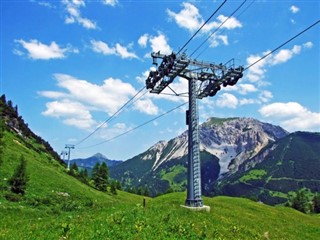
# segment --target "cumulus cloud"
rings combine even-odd
[[[202,16],[200,14],[198,9],[192,4],[187,2],[183,2],[182,4],[183,8],[178,14],[174,12],[169,9],[167,9],[167,14],[169,15],[170,19],[174,19],[176,23],[177,23],[179,27],[184,28],[192,32],[197,30],[201,25],[203,22]]]
[[[246,59],[248,67],[252,64],[254,64],[253,66],[248,69],[248,72],[246,76],[251,82],[255,82],[259,81],[263,79],[268,67],[276,65],[287,62],[288,61],[296,55],[300,54],[303,48],[304,49],[309,49],[313,46],[312,42],[307,42],[301,45],[295,45],[290,49],[283,49],[278,52],[274,54],[271,54],[267,57],[255,64],[254,63],[259,60],[262,56],[266,55],[271,51],[266,51],[261,54],[255,55],[251,55]]]
[[[117,5],[118,4],[118,0],[104,0],[101,2],[105,5],[108,5],[113,7]]]
[[[65,23],[68,24],[78,23],[79,24],[83,27],[87,29],[97,29],[97,25],[94,21],[84,17],[82,17],[80,9],[81,7],[85,7],[85,2],[82,0],[62,0],[62,3],[65,8],[66,13],[68,13],[65,16]]]
[[[57,43],[53,41],[48,45],[44,44],[39,41],[35,39],[28,41],[30,42],[21,39],[19,40],[15,40],[16,43],[20,44],[27,52],[29,58],[39,60],[59,59],[64,58],[66,57],[66,53],[77,53],[80,51],[70,46],[72,45],[69,45],[65,48],[60,47]],[[18,49],[14,49],[13,53],[18,55],[21,56],[25,54],[24,52]]]
[[[292,5],[289,10],[294,14],[298,13],[300,10],[297,6]]]
[[[151,46],[153,52],[157,52],[159,51],[164,54],[170,54],[172,51],[171,47],[169,46],[167,37],[163,34],[160,32],[158,32],[158,36],[151,36],[149,39]]]
[[[199,29],[203,25],[205,21],[200,13],[198,8],[191,3],[183,2],[181,11],[177,13],[169,9],[166,10],[170,20],[174,20],[178,26],[192,33]],[[201,33],[209,33],[214,29],[220,28],[221,29],[230,30],[243,27],[242,26],[241,22],[234,17],[230,17],[228,20],[228,17],[221,14],[217,17],[215,21],[210,22],[203,26]],[[216,47],[221,44],[228,45],[228,35],[222,35],[215,33],[210,38],[210,47]]]
[[[149,36],[148,34],[146,34],[142,35],[138,40],[138,44],[142,47],[145,48],[147,45],[148,40]]]
[[[223,108],[225,107],[234,109],[238,106],[239,102],[237,98],[233,95],[229,93],[224,93],[220,95],[219,95],[217,100],[216,103],[217,106]]]
[[[238,84],[233,86],[229,86],[225,88],[223,88],[225,92],[226,91],[234,91],[242,95],[247,95],[249,93],[256,92],[259,90],[252,84],[248,84],[248,83],[246,84],[240,83]]]
[[[111,47],[106,43],[102,41],[91,40],[91,44],[92,50],[98,53],[102,53],[104,55],[115,55],[120,57],[124,59],[128,59],[127,58],[131,59],[133,58],[138,59],[138,56],[134,53],[129,51],[127,47],[125,47],[118,43],[116,43],[115,47]]]
[[[46,116],[58,118],[62,118],[64,123],[67,125],[75,126],[82,129],[88,129],[92,127],[96,122],[92,119],[92,116],[88,110],[87,107],[82,104],[78,102],[73,101],[66,99],[62,99],[64,100],[58,101],[48,102],[46,105],[47,110],[41,113],[45,116]]]
[[[55,74],[54,77],[56,79],[58,87],[62,89],[61,91],[41,91],[37,93],[42,96],[53,100],[46,104],[46,109],[42,114],[49,117],[55,117],[61,119],[66,124],[75,126],[84,129],[89,130],[97,123],[92,118],[91,112],[96,111],[101,112],[105,112],[110,116],[120,109],[128,100],[136,94],[136,90],[131,84],[124,82],[119,79],[109,78],[105,79],[101,85],[94,84],[86,80],[82,80],[66,74]],[[149,98],[142,98],[134,104],[134,109],[146,114],[152,115],[157,114],[159,110]]]
[[[170,54],[172,53],[172,49],[169,45],[168,43],[168,39],[163,33],[159,31],[158,34],[159,35],[154,36],[149,34],[145,34],[139,37],[141,38],[138,39],[138,43],[140,47],[145,48],[148,46],[148,42],[150,45],[150,49],[151,47],[152,52],[156,52],[160,51],[163,54]],[[144,56],[146,57],[150,57],[150,53],[148,53]]]
[[[267,105],[263,106],[259,111],[262,116],[270,119],[273,121],[279,121],[282,126],[286,129],[290,131],[296,131],[300,130],[305,131],[315,131],[320,132],[320,113],[312,112],[300,104],[296,102],[289,102],[285,103],[277,102]]]
[[[143,99],[141,99],[136,102],[135,101],[134,107],[137,111],[138,110],[143,113],[150,115],[157,115],[159,112],[159,108],[150,100],[152,99],[145,98]]]

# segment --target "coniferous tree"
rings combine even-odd
[[[313,206],[313,212],[316,213],[320,213],[320,194],[316,194],[313,198],[312,202]]]
[[[143,195],[149,197],[150,196],[150,192],[148,186],[145,185]]]
[[[122,187],[120,181],[117,180],[115,181],[116,185],[116,189],[118,190],[122,190]]]
[[[4,143],[3,138],[4,136],[5,124],[3,119],[0,119],[0,167],[3,161],[3,157]]]
[[[80,181],[86,184],[89,184],[89,180],[88,173],[87,169],[81,169],[79,175],[79,177]]]
[[[292,203],[291,204],[292,208],[293,208],[301,212],[306,213],[310,210],[310,206],[309,202],[308,197],[306,194],[305,189],[302,189],[296,192],[296,196],[292,199]]]
[[[110,185],[110,192],[115,195],[117,195],[117,185],[116,181],[112,181]]]
[[[77,164],[74,162],[71,166],[69,173],[71,175],[75,177],[77,177],[79,174],[79,170]]]
[[[139,195],[143,195],[143,190],[142,186],[139,186],[137,190],[137,194]]]
[[[26,191],[27,185],[27,183],[29,179],[27,175],[26,168],[26,161],[24,157],[22,155],[20,158],[20,163],[16,169],[13,175],[9,180],[10,187],[11,191],[17,194],[19,194],[24,195]]]
[[[99,187],[97,187],[99,184],[99,178],[100,180],[99,174],[100,164],[98,161],[93,168],[92,173],[92,179],[94,183],[94,185],[97,189]]]
[[[100,186],[100,190],[103,191],[107,191],[107,189],[109,182],[109,171],[107,166],[105,162],[103,162],[100,167],[100,179],[101,177]]]
[[[101,191],[107,191],[107,187],[109,182],[109,172],[106,163],[102,163],[101,165],[98,163],[94,166],[92,174],[92,179],[94,182],[94,187]]]

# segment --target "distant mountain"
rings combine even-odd
[[[277,140],[284,137],[289,133],[280,127],[249,118],[229,118],[225,119],[217,118],[211,118],[200,126],[200,137],[201,165],[203,189],[205,193],[209,194],[213,183],[219,178],[230,175],[237,172],[239,168],[245,161],[254,157],[263,149]],[[124,187],[136,187],[148,185],[154,195],[168,191],[184,191],[186,187],[186,176],[188,136],[187,131],[179,136],[169,141],[160,141],[145,152],[114,167],[110,172],[111,177],[121,181]]]
[[[92,169],[95,165],[97,163],[101,163],[105,162],[109,168],[111,168],[123,162],[120,160],[111,160],[106,157],[103,154],[99,153],[98,153],[88,158],[83,158],[74,159],[70,160],[70,165],[73,165],[71,164],[76,163],[78,167],[86,168],[88,169]],[[67,160],[64,161],[67,163]]]
[[[313,192],[320,192],[320,133],[299,132],[295,132],[269,145],[257,155],[243,162],[239,167],[237,173],[227,176],[223,178],[215,184],[215,195],[242,196],[246,196],[271,204],[278,204],[286,201],[288,196],[291,192],[305,187],[309,189]]]

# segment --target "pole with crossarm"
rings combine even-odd
[[[225,87],[229,85],[234,86],[243,75],[242,73],[244,69],[242,66],[235,67],[234,58],[224,64],[218,64],[202,62],[188,58],[185,53],[178,55],[172,53],[169,55],[165,55],[158,52],[151,54],[153,60],[153,64],[157,66],[156,71],[150,71],[148,78],[146,80],[146,88],[150,90],[150,93],[159,94],[174,81],[174,79],[178,76],[188,80],[188,86],[189,108],[186,113],[186,117],[188,128],[188,158],[187,181],[187,197],[185,201],[185,206],[190,207],[203,207],[201,188],[201,175],[200,152],[199,127],[199,123],[197,103],[197,99],[201,99],[209,96],[213,97],[221,89],[221,85]],[[158,67],[157,59],[161,59],[161,63]],[[175,95],[180,96],[175,91]]]

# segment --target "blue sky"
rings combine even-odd
[[[166,54],[177,52],[212,13],[218,8],[222,1],[128,1],[115,0],[87,1],[81,0],[43,1],[31,0],[16,1],[2,0],[1,5],[1,93],[18,105],[20,113],[33,131],[46,140],[60,153],[66,144],[76,144],[87,136],[141,89],[152,66],[151,52],[156,51]],[[247,70],[236,86],[223,88],[215,97],[202,99],[199,103],[200,123],[210,117],[251,117],[281,126],[290,132],[299,130],[310,131],[320,131],[320,23],[312,28],[267,58]],[[234,58],[237,63],[246,67],[293,36],[320,19],[320,1],[254,1],[250,0],[214,34],[193,56],[198,59],[219,64]],[[127,131],[185,102],[185,98],[147,93],[112,121],[102,127],[72,151],[72,157],[87,157],[99,152],[112,159],[127,159],[141,153],[160,140],[167,140],[185,131],[185,108],[179,109],[143,127],[116,139],[94,147],[90,147]],[[186,54],[191,54],[243,1],[227,1],[224,5],[202,30],[185,48]],[[171,85],[176,92],[186,92],[187,80],[177,78]]]

